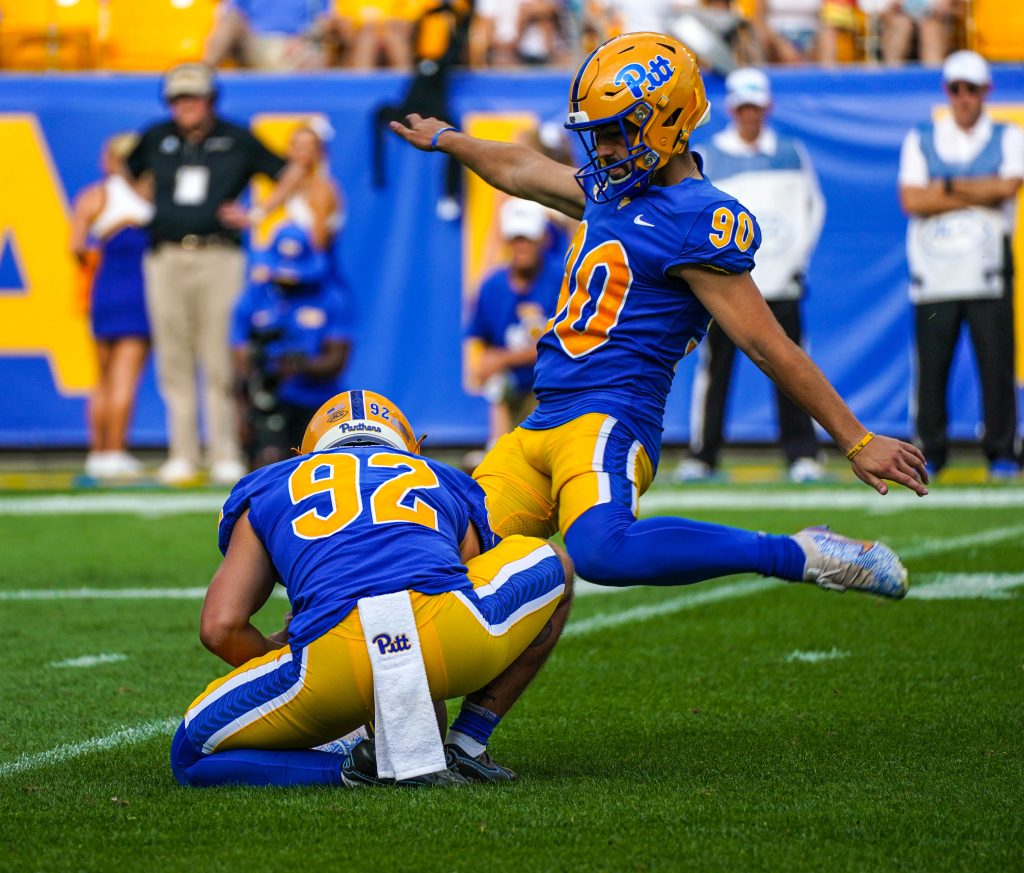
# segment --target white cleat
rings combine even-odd
[[[210,479],[213,484],[224,486],[233,486],[249,472],[248,468],[238,460],[221,460],[213,463],[210,468]]]
[[[677,484],[681,484],[710,481],[716,478],[716,472],[709,464],[694,458],[687,458],[680,462],[671,475],[672,481]]]
[[[788,475],[791,482],[799,484],[815,483],[823,481],[826,477],[826,471],[823,465],[813,458],[805,457],[796,459],[790,466]]]
[[[158,480],[161,484],[175,486],[195,484],[198,476],[197,468],[189,461],[183,458],[169,458],[159,469],[157,475]]]
[[[841,591],[852,589],[895,599],[902,599],[908,591],[908,572],[893,550],[882,543],[851,539],[836,533],[823,526],[806,528],[791,537],[801,547],[806,557],[803,581],[814,583],[823,588]]]
[[[134,478],[139,476],[143,469],[142,463],[136,458],[124,451],[120,450],[108,452],[108,476],[119,478]]]

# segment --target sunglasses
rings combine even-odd
[[[947,84],[947,90],[952,94],[957,95],[965,93],[973,96],[983,92],[984,86],[977,85],[973,83],[961,81],[962,82],[954,82]]]

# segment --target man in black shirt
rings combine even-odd
[[[150,227],[153,245],[145,260],[146,291],[159,387],[168,411],[169,457],[159,471],[161,482],[181,485],[197,478],[200,455],[196,385],[197,369],[203,373],[205,418],[208,432],[207,458],[213,482],[231,485],[247,471],[241,461],[228,338],[230,315],[244,280],[245,256],[241,249],[241,229],[284,201],[297,186],[302,173],[266,148],[249,130],[219,118],[215,111],[216,85],[212,69],[202,64],[183,64],[171,70],[164,79],[163,93],[172,117],[143,131],[138,144],[126,161],[132,175],[151,177],[156,211]],[[278,181],[264,208],[245,212],[234,202],[258,173]]]

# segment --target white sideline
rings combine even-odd
[[[981,508],[1024,508],[1024,487],[954,487],[934,490],[924,499],[894,485],[888,496],[883,497],[866,487],[816,488],[797,491],[763,489],[659,488],[651,491],[641,499],[641,509],[646,514],[669,510],[810,510],[860,510],[874,513]],[[218,513],[227,496],[226,492],[207,492],[184,494],[146,492],[137,494],[79,494],[0,498],[0,515],[21,516],[90,514],[127,514],[148,517],[193,513]]]

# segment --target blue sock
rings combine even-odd
[[[565,535],[565,543],[580,575],[592,582],[609,585],[630,585],[641,584],[667,586],[684,585],[730,574],[754,572],[794,581],[802,580],[805,557],[799,545],[789,536],[773,535],[675,517],[658,517],[636,521],[628,507],[610,503],[593,507],[577,519]]]
[[[204,755],[191,744],[182,723],[172,740],[171,755],[172,772],[181,785],[196,787],[211,787],[228,785],[279,786],[336,785],[341,782],[340,769],[345,756],[326,752],[307,750],[270,750],[238,749]]]
[[[501,717],[487,709],[465,699],[459,714],[451,726],[448,737],[452,741],[458,741],[452,734],[461,734],[472,739],[482,747],[486,747],[493,731],[501,721]],[[465,751],[474,752],[473,748]]]

